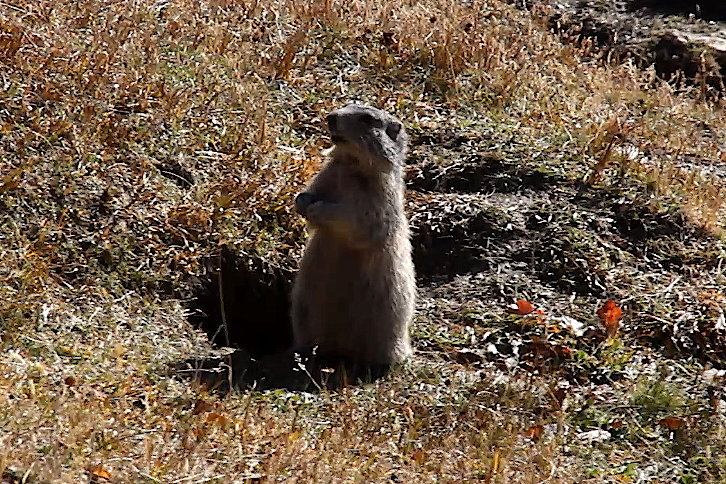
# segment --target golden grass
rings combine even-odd
[[[550,409],[552,381],[546,377],[512,376],[492,368],[478,375],[422,357],[413,368],[373,386],[317,396],[247,393],[219,399],[162,374],[166,363],[208,350],[207,342],[189,327],[179,301],[153,297],[159,291],[178,298],[204,258],[224,242],[277,264],[294,265],[305,231],[289,202],[320,161],[324,114],[347,99],[358,98],[395,111],[414,129],[490,124],[501,125],[532,145],[532,160],[544,153],[556,168],[593,183],[617,184],[619,175],[640,179],[654,209],[678,203],[691,219],[716,233],[725,226],[724,189],[700,171],[724,167],[724,112],[683,93],[628,64],[607,65],[586,48],[563,44],[534,18],[499,1],[452,2],[292,1],[251,2],[209,1],[68,2],[18,0],[0,4],[0,136],[0,464],[49,482],[141,482],[583,482],[587,459],[566,448],[575,431],[562,426],[562,414]],[[525,429],[544,420],[548,430],[538,443],[522,435]]]

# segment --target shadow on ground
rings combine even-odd
[[[334,390],[357,384],[370,383],[386,375],[391,368],[387,365],[361,366],[341,358],[317,356],[311,351],[298,352],[291,350],[251,358],[249,353],[243,349],[236,349],[232,353],[219,357],[191,359],[173,366],[172,370],[182,376],[190,378],[210,391],[225,393],[232,389],[251,389],[260,391],[275,389],[314,392],[324,390]]]

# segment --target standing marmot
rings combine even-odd
[[[388,365],[402,361],[411,354],[409,327],[414,311],[416,291],[408,222],[404,212],[404,190],[403,171],[408,139],[402,123],[384,111],[360,104],[349,104],[327,115],[328,127],[335,145],[329,153],[329,160],[305,190],[295,198],[295,209],[307,219],[311,232],[292,291],[292,322],[295,348],[318,346],[319,355],[338,357],[357,363]]]

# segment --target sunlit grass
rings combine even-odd
[[[396,112],[415,133],[448,128],[491,134],[493,148],[551,172],[605,187],[616,187],[626,177],[642,190],[643,200],[654,211],[682,210],[691,221],[718,236],[725,225],[724,189],[707,171],[724,166],[724,112],[628,64],[608,65],[586,46],[564,45],[537,18],[495,0],[465,3],[428,0],[417,2],[225,2],[57,2],[43,0],[0,4],[0,338],[0,470],[9,467],[50,482],[79,482],[91,476],[112,482],[580,482],[588,476],[576,437],[584,406],[612,397],[573,394],[570,410],[560,412],[552,406],[553,377],[511,374],[497,367],[470,373],[464,366],[421,355],[414,366],[374,386],[321,395],[248,393],[221,398],[162,375],[165,364],[209,349],[205,340],[187,324],[181,303],[207,257],[227,243],[241,253],[294,268],[306,232],[291,208],[290,200],[322,162],[320,150],[330,144],[322,125],[326,113],[346,100],[359,99]],[[725,426],[719,413],[694,423],[707,437],[695,443],[717,457]],[[638,428],[632,444],[612,445],[612,452],[645,459],[655,437]],[[679,465],[663,458],[657,473],[684,468],[690,456],[678,453]],[[724,463],[717,458],[705,467],[715,482],[723,482]],[[524,431],[537,423],[547,424],[544,437],[535,443]],[[592,476],[626,476],[601,468]]]

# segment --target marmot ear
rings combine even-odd
[[[402,125],[396,121],[389,122],[386,128],[386,133],[389,137],[391,139],[394,141],[396,140],[400,131],[401,131]]]

